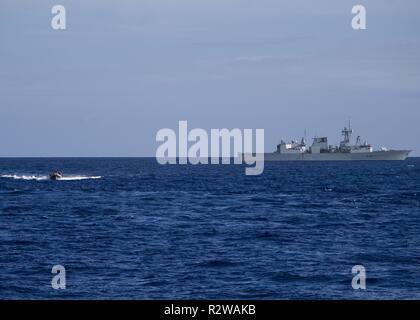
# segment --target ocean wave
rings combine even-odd
[[[38,181],[49,180],[49,176],[47,175],[22,175],[10,174],[0,175],[1,178],[8,178],[18,180],[33,180]],[[95,176],[75,175],[70,175],[66,176],[66,175],[56,181],[74,181],[92,179],[99,179],[103,177],[101,176]]]

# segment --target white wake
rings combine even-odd
[[[17,175],[15,174],[11,175],[7,174],[5,175],[1,175],[0,177],[3,178],[10,178],[18,180],[35,180],[39,181],[43,180],[47,180],[49,177],[45,175]]]
[[[93,179],[99,179],[103,177],[101,176],[76,176],[78,175],[73,176],[69,175],[70,176],[64,176],[61,178],[57,180],[60,181],[62,180],[67,181],[82,180]]]
[[[47,175],[20,175],[12,174],[14,175],[7,174],[5,175],[1,175],[0,177],[3,178],[9,178],[17,180],[37,180],[35,181],[49,180],[49,176]],[[55,181],[75,181],[80,180],[95,179],[99,179],[103,177],[101,176],[95,176],[75,175],[64,175],[63,177]]]

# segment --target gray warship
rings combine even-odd
[[[328,137],[315,137],[311,146],[308,149],[304,137],[300,142],[296,141],[286,142],[282,139],[276,151],[271,153],[264,153],[264,161],[356,161],[370,160],[377,161],[401,161],[406,160],[412,150],[390,150],[386,148],[382,148],[374,151],[372,146],[365,142],[361,144],[360,136],[357,137],[355,144],[352,144],[352,139],[353,131],[350,126],[343,128],[342,133],[343,139],[338,146],[328,145]]]

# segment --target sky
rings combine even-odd
[[[420,2],[416,0],[329,0],[308,1],[252,0],[123,0],[119,1],[93,0],[0,0],[0,157],[41,156],[154,156],[159,143],[154,138],[160,128],[177,129],[179,120],[187,120],[190,128],[265,128],[265,150],[272,151],[281,139],[299,139],[306,129],[308,138],[318,135],[328,136],[331,143],[339,143],[341,129],[351,120],[355,133],[377,147],[412,149],[415,156],[420,156]],[[367,29],[355,31],[351,28],[352,7],[357,4],[365,5],[367,13]],[[66,8],[66,30],[53,30],[51,26],[51,8],[58,3]]]

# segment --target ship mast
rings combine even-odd
[[[342,131],[343,139],[340,144],[340,149],[343,151],[347,151],[350,149],[351,145],[351,140],[353,132],[352,128],[351,130],[351,124],[349,119],[348,129],[346,126]]]

